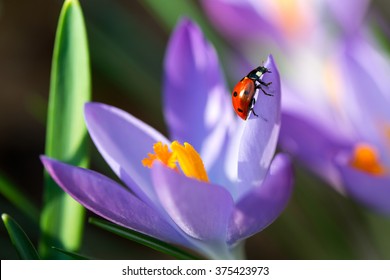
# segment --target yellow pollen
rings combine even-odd
[[[371,146],[367,144],[359,144],[355,146],[353,157],[350,162],[350,165],[355,168],[373,175],[385,175],[385,168],[381,164],[376,150]]]
[[[182,146],[179,142],[175,141],[171,144],[171,148],[176,157],[181,169],[186,176],[189,177],[199,179],[197,180],[208,182],[209,180],[202,160],[200,156],[194,148],[190,144],[186,142]]]
[[[142,164],[147,167],[151,168],[155,160],[159,160],[162,163],[168,167],[172,169],[177,169],[176,164],[176,162],[173,153],[169,151],[168,146],[168,145],[158,142],[153,145],[153,148],[154,154],[150,153],[148,153],[148,157],[142,160]]]
[[[170,168],[178,171],[177,163],[179,164],[180,168],[184,174],[188,177],[200,180],[200,181],[209,182],[206,170],[205,170],[203,162],[200,156],[194,148],[190,144],[185,142],[183,146],[179,142],[175,141],[171,145],[172,152],[168,150],[168,146],[158,142],[153,146],[154,154],[150,153],[149,152],[148,157],[142,160],[142,164],[147,167],[152,168],[153,162],[156,160],[158,160],[165,165]]]

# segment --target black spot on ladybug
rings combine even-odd
[[[233,95],[235,97],[238,95],[237,92],[234,92]]]
[[[245,90],[244,93],[244,95],[248,95],[249,93],[250,92]]]
[[[236,109],[239,110],[237,111],[242,113],[244,111],[240,108]]]

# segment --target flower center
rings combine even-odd
[[[354,150],[353,157],[350,162],[350,165],[355,168],[373,175],[385,175],[385,169],[380,162],[377,152],[374,147],[364,143],[356,145]]]
[[[148,153],[148,157],[142,160],[142,164],[148,168],[152,168],[154,161],[158,160],[159,161],[166,166],[177,171],[179,171],[177,164],[178,163],[181,170],[186,176],[192,178],[200,180],[200,181],[209,182],[206,170],[205,170],[203,162],[200,156],[194,148],[190,144],[186,142],[182,145],[177,141],[171,142],[171,152],[168,148],[168,145],[158,142],[153,145],[153,149],[154,153]]]
[[[285,0],[277,0],[272,3],[274,7],[273,16],[276,20],[284,34],[290,37],[294,37],[296,36],[305,34],[310,28],[314,24],[312,19],[310,15],[310,8],[312,8],[311,3],[299,1]]]

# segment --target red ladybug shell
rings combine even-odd
[[[247,119],[252,103],[252,99],[254,98],[255,92],[256,91],[255,84],[253,80],[245,76],[242,80],[237,83],[233,90],[232,95],[232,99],[233,107],[238,116],[245,120]]]

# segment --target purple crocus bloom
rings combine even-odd
[[[214,48],[206,41],[198,27],[189,20],[184,19],[179,23],[170,40],[165,61],[164,111],[171,139],[190,143],[200,153],[209,181],[188,177],[176,167],[172,169],[156,160],[150,169],[141,164],[157,143],[170,145],[171,141],[151,127],[120,109],[99,103],[88,103],[85,107],[85,116],[87,127],[93,141],[106,161],[123,182],[126,188],[106,177],[93,171],[71,166],[43,156],[42,161],[46,169],[58,184],[75,199],[91,211],[115,223],[170,243],[185,246],[209,258],[222,259],[243,258],[242,241],[265,228],[277,218],[286,206],[292,191],[292,173],[290,161],[286,155],[280,154],[274,156],[280,125],[280,79],[274,60],[270,55],[265,65],[273,72],[264,75],[264,82],[272,82],[268,89],[274,96],[259,96],[254,108],[259,117],[252,115],[245,122],[234,115]]]
[[[275,43],[290,47],[301,44],[306,46],[307,40],[317,39],[324,34],[326,28],[330,27],[334,32],[334,26],[339,27],[343,34],[348,34],[352,33],[361,26],[360,25],[365,15],[370,0],[347,0],[343,1],[335,0],[322,0],[316,1],[294,0],[285,1],[271,0],[215,0],[211,1],[203,0],[201,3],[210,19],[221,32],[223,34],[229,38],[234,40],[235,44],[248,44],[248,41],[259,41],[266,44],[271,42],[273,47],[275,47]]]
[[[282,112],[282,125],[280,139],[280,146],[321,177],[338,191],[379,212],[390,214],[390,121],[389,98],[390,86],[389,79],[385,77],[390,70],[389,61],[362,26],[369,0],[349,1],[326,0],[307,3],[307,1],[285,1],[217,0],[202,2],[211,19],[226,36],[244,44],[251,40],[261,41],[265,45],[274,45],[281,42],[280,62],[284,70]],[[240,26],[239,30],[231,27],[222,17],[229,14],[229,21],[239,22]],[[262,21],[264,29],[257,27]],[[286,11],[288,16],[280,17]],[[289,5],[295,6],[289,10]]]
[[[328,61],[329,66],[328,83],[324,88],[329,100],[321,105],[313,103],[309,110],[297,102],[286,102],[282,118],[284,128],[281,132],[280,143],[284,149],[290,151],[302,162],[334,186],[338,191],[352,197],[363,204],[381,213],[390,214],[390,148],[389,144],[390,134],[390,114],[388,109],[390,104],[390,82],[383,76],[390,71],[390,63],[373,41],[359,33],[354,38],[349,38],[339,53],[335,53]]]

